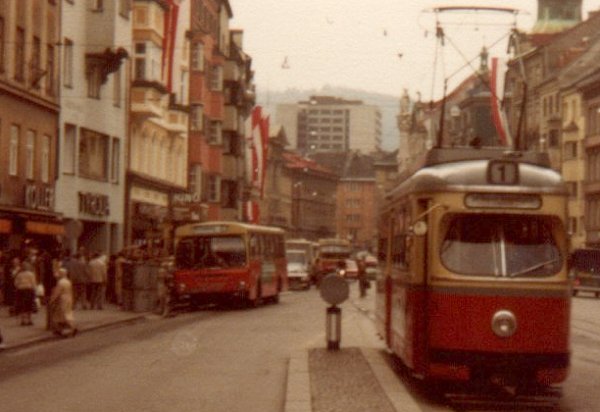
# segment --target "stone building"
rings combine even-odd
[[[25,240],[29,239],[46,248],[58,247],[57,238],[65,233],[62,218],[56,207],[56,175],[58,156],[59,106],[58,89],[59,83],[60,13],[59,2],[42,0],[0,0],[0,151],[3,160],[0,164],[0,248],[19,249]]]

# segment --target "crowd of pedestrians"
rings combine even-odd
[[[106,301],[118,305],[122,303],[122,263],[125,259],[122,255],[109,257],[98,251],[89,253],[82,247],[75,253],[59,250],[28,242],[21,249],[8,251],[0,249],[0,305],[7,306],[9,315],[15,318],[18,325],[25,327],[33,325],[32,314],[38,311],[45,306],[47,330],[61,336],[74,336],[77,332],[74,313],[74,309],[89,310],[103,310]],[[3,338],[0,330],[0,348],[3,343]]]

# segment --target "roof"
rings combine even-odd
[[[337,176],[333,171],[327,168],[308,158],[304,157],[297,153],[289,151],[287,151],[282,154],[282,156],[285,162],[285,167],[292,170],[298,170],[324,176],[333,177]]]
[[[332,170],[335,170],[337,175],[341,178],[346,180],[351,179],[374,179],[375,175],[374,160],[373,156],[362,154],[360,152],[350,151],[351,152],[327,153],[317,153],[310,155],[316,162]]]

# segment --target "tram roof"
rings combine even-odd
[[[523,192],[553,194],[565,194],[567,190],[560,174],[551,168],[547,154],[534,152],[520,152],[497,149],[471,149],[437,148],[429,151],[419,162],[415,171],[406,179],[390,192],[391,197],[409,193],[443,191],[475,191],[505,193]],[[519,185],[507,185],[489,184],[488,179],[488,166],[490,160],[505,160],[519,163]]]

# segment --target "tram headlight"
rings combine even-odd
[[[493,331],[497,336],[502,337],[508,337],[513,336],[517,329],[517,323],[515,315],[511,311],[507,310],[501,310],[496,312],[492,318],[491,326]]]

